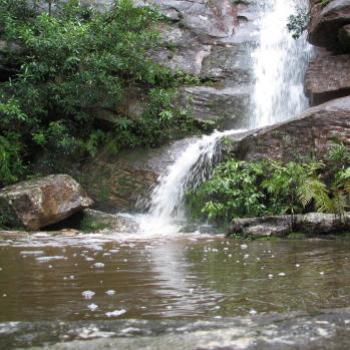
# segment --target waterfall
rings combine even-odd
[[[297,40],[293,39],[287,28],[288,18],[291,14],[295,12],[295,7],[305,5],[305,0],[269,0],[264,2],[262,9],[262,15],[259,25],[260,29],[259,44],[256,49],[252,54],[253,58],[253,66],[255,78],[255,84],[252,99],[252,113],[253,117],[250,121],[250,128],[256,128],[270,125],[287,120],[303,111],[308,105],[308,101],[303,91],[303,84],[304,76],[311,53],[311,45],[308,44],[305,37],[306,33]]]
[[[220,157],[219,147],[220,145],[219,140],[226,136],[241,132],[243,130],[229,130],[223,132],[215,131],[210,135],[204,135],[199,139],[192,142],[179,156],[172,165],[169,166],[164,176],[160,178],[159,184],[154,190],[151,196],[151,202],[148,214],[139,216],[138,223],[142,230],[146,232],[171,233],[178,232],[186,223],[186,215],[184,207],[184,197],[187,191],[191,188],[195,188],[209,176],[214,166],[218,161]]]
[[[295,41],[291,36],[286,27],[289,15],[293,13],[300,0],[266,0],[261,7],[261,18],[259,22],[259,40],[257,48],[252,53],[253,58],[255,81],[252,97],[252,106],[253,112],[249,124],[251,129],[276,123],[290,118],[297,114],[307,107],[307,100],[303,92],[303,78],[309,56],[311,51],[304,36]],[[213,167],[218,162],[218,142],[223,136],[243,131],[233,130],[221,132],[216,131],[193,142],[181,153],[160,179],[159,183],[152,193],[149,213],[137,216],[137,221],[142,232],[168,234],[179,232],[186,224],[186,215],[184,207],[184,196],[187,190],[198,185],[209,176]]]

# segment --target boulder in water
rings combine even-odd
[[[58,175],[52,175],[42,178],[21,182],[17,184],[5,187],[0,192],[0,214],[4,224],[14,227],[20,227],[29,230],[35,230],[62,221],[77,212],[92,205],[93,201],[87,195],[83,188],[69,175],[60,174]]]

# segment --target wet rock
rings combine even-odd
[[[291,218],[287,216],[271,216],[265,217],[247,218],[235,219],[233,220],[229,229],[229,234],[238,234],[251,237],[267,237],[274,236],[279,237],[287,235],[291,230],[292,225]]]
[[[332,99],[350,95],[350,55],[341,55],[337,56],[320,57],[311,62],[305,76],[305,91],[310,100],[312,105],[316,105]]]
[[[189,140],[183,140],[155,149],[139,149],[131,151],[126,151],[115,154],[106,149],[94,158],[88,160],[81,170],[79,179],[95,202],[95,208],[106,212],[127,211],[134,210],[136,207],[141,210],[147,207],[147,200],[160,175],[164,172],[166,168],[172,161],[175,154],[180,151],[188,144]]]
[[[282,237],[294,231],[299,231],[307,234],[308,235],[315,235],[337,233],[350,230],[350,213],[346,213],[342,218],[333,214],[317,213],[308,213],[293,216],[289,215],[273,216],[250,218],[235,219],[233,220],[229,229],[229,234],[238,234],[250,237],[268,237],[272,236],[277,237]]]
[[[334,233],[346,231],[350,230],[350,211],[349,213],[345,213],[343,217],[338,216],[333,214],[315,213],[308,213],[304,215],[297,215],[293,227],[295,230],[304,232],[312,235]]]
[[[311,21],[309,27],[309,32],[308,39],[311,44],[318,46],[332,48],[336,48],[339,46],[338,33],[340,28],[347,24],[350,24],[350,0],[331,0],[324,8],[320,2],[314,4],[311,13]]]
[[[222,46],[216,46],[212,47],[210,55],[204,58],[200,75],[204,79],[211,79],[217,81],[224,81],[226,86],[235,85],[250,84],[253,78],[252,69],[252,64],[249,51],[251,50],[251,46],[248,44],[229,44]]]
[[[230,152],[235,158],[246,160],[253,160],[270,159],[287,161],[310,157],[311,155],[317,159],[323,159],[332,143],[337,140],[350,148],[350,97],[345,97],[333,100],[307,110],[296,118],[286,122],[256,130],[251,132],[246,136],[237,141],[234,141]]]
[[[214,123],[218,126],[223,126],[230,127],[234,121],[236,121],[246,114],[249,102],[249,91],[244,88],[225,88],[221,89],[213,87],[203,86],[196,86],[192,87],[183,88],[180,99],[180,105],[186,106],[190,110],[192,117],[202,122],[210,122]]]
[[[231,350],[236,349],[259,350],[311,350],[348,349],[350,345],[349,328],[350,312],[349,308],[342,308],[310,313],[300,312],[274,313],[244,317],[227,318],[194,322],[178,320],[112,320],[104,321],[96,320],[92,323],[88,321],[62,322],[8,322],[1,325],[2,336],[0,340],[0,344],[4,349],[21,348],[60,350],[70,350],[123,349],[128,350],[141,349],[194,350]]]
[[[129,217],[125,217],[117,214],[111,214],[96,210],[89,209],[85,209],[83,213],[83,223],[87,224],[93,228],[97,228],[97,230],[103,229],[114,230],[112,231],[122,232],[126,231],[130,232],[138,228],[138,224]]]
[[[22,227],[29,230],[35,230],[56,223],[65,219],[77,212],[92,205],[93,201],[89,198],[83,188],[73,178],[68,175],[59,174],[61,175],[52,175],[42,178],[21,182],[17,184],[3,188],[0,192],[0,212],[6,224],[15,227]]]

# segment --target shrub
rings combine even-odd
[[[148,57],[149,52],[157,47],[159,40],[158,33],[152,29],[162,18],[160,14],[148,7],[135,7],[130,0],[115,0],[110,10],[102,13],[83,6],[76,0],[48,2],[56,5],[48,12],[40,11],[43,1],[9,0],[0,0],[0,38],[21,48],[15,52],[9,51],[6,57],[18,67],[17,73],[8,81],[0,84],[0,133],[5,140],[16,139],[15,146],[11,149],[2,142],[1,149],[4,163],[0,165],[0,185],[14,181],[21,175],[38,153],[50,153],[51,157],[89,152],[93,155],[101,144],[114,140],[115,150],[143,145],[154,146],[175,135],[192,128],[191,120],[183,112],[173,109],[171,101],[172,89],[185,80],[190,81],[190,77],[182,73],[175,73],[152,62]],[[95,118],[96,107],[116,111],[122,105],[130,89],[138,89],[144,92],[149,102],[144,113],[138,117],[131,116],[126,112],[117,113],[114,129],[105,131],[99,128]],[[16,171],[13,166],[6,165],[6,158],[17,160],[20,171]]]
[[[230,160],[223,162],[215,169],[211,178],[187,194],[186,202],[190,212],[194,218],[206,219],[221,225],[228,223],[234,218],[267,215],[295,214],[313,211],[334,213],[341,216],[348,207],[350,202],[350,171],[349,162],[350,152],[341,145],[332,147],[327,160],[327,166],[322,162],[291,162],[285,163],[273,161],[259,161],[253,162]]]
[[[296,13],[289,16],[287,26],[288,30],[292,33],[292,37],[297,40],[303,33],[306,29],[308,25],[310,19],[310,15],[307,9],[308,8],[301,7],[297,7],[296,9]]]

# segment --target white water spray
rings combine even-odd
[[[289,15],[293,13],[296,5],[305,0],[266,0],[264,4],[263,13],[260,23],[259,46],[253,53],[254,62],[255,86],[253,93],[253,116],[249,122],[251,129],[276,123],[290,118],[297,114],[307,107],[307,101],[303,91],[303,83],[304,73],[311,50],[304,37],[294,41],[286,27]],[[167,170],[152,194],[150,209],[148,214],[136,216],[136,219],[141,231],[148,235],[157,234],[165,235],[180,232],[186,224],[186,215],[184,207],[184,197],[186,192],[199,184],[209,176],[218,159],[219,140],[226,135],[231,135],[240,131],[231,130],[223,132],[215,132],[208,136],[204,136],[187,147]]]
[[[241,132],[243,130],[231,130],[222,132],[216,131],[210,135],[204,135],[198,140],[194,140],[179,156],[172,165],[169,166],[165,175],[161,177],[159,185],[155,188],[152,194],[150,208],[148,214],[139,217],[138,222],[143,232],[171,233],[175,233],[180,231],[186,223],[186,216],[184,206],[184,197],[186,193],[190,188],[194,188],[206,179],[207,179],[218,160],[220,153],[218,149],[220,145],[219,140],[226,136]]]
[[[295,7],[305,5],[306,0],[269,0],[264,2],[263,9],[263,14],[260,21],[260,41],[258,47],[253,53],[254,74],[256,78],[252,104],[253,117],[250,123],[250,128],[256,128],[270,125],[287,120],[303,111],[308,105],[308,101],[303,91],[303,84],[304,76],[311,53],[311,45],[308,44],[304,35],[297,40],[293,39],[291,33],[287,30],[288,17],[295,12]]]

